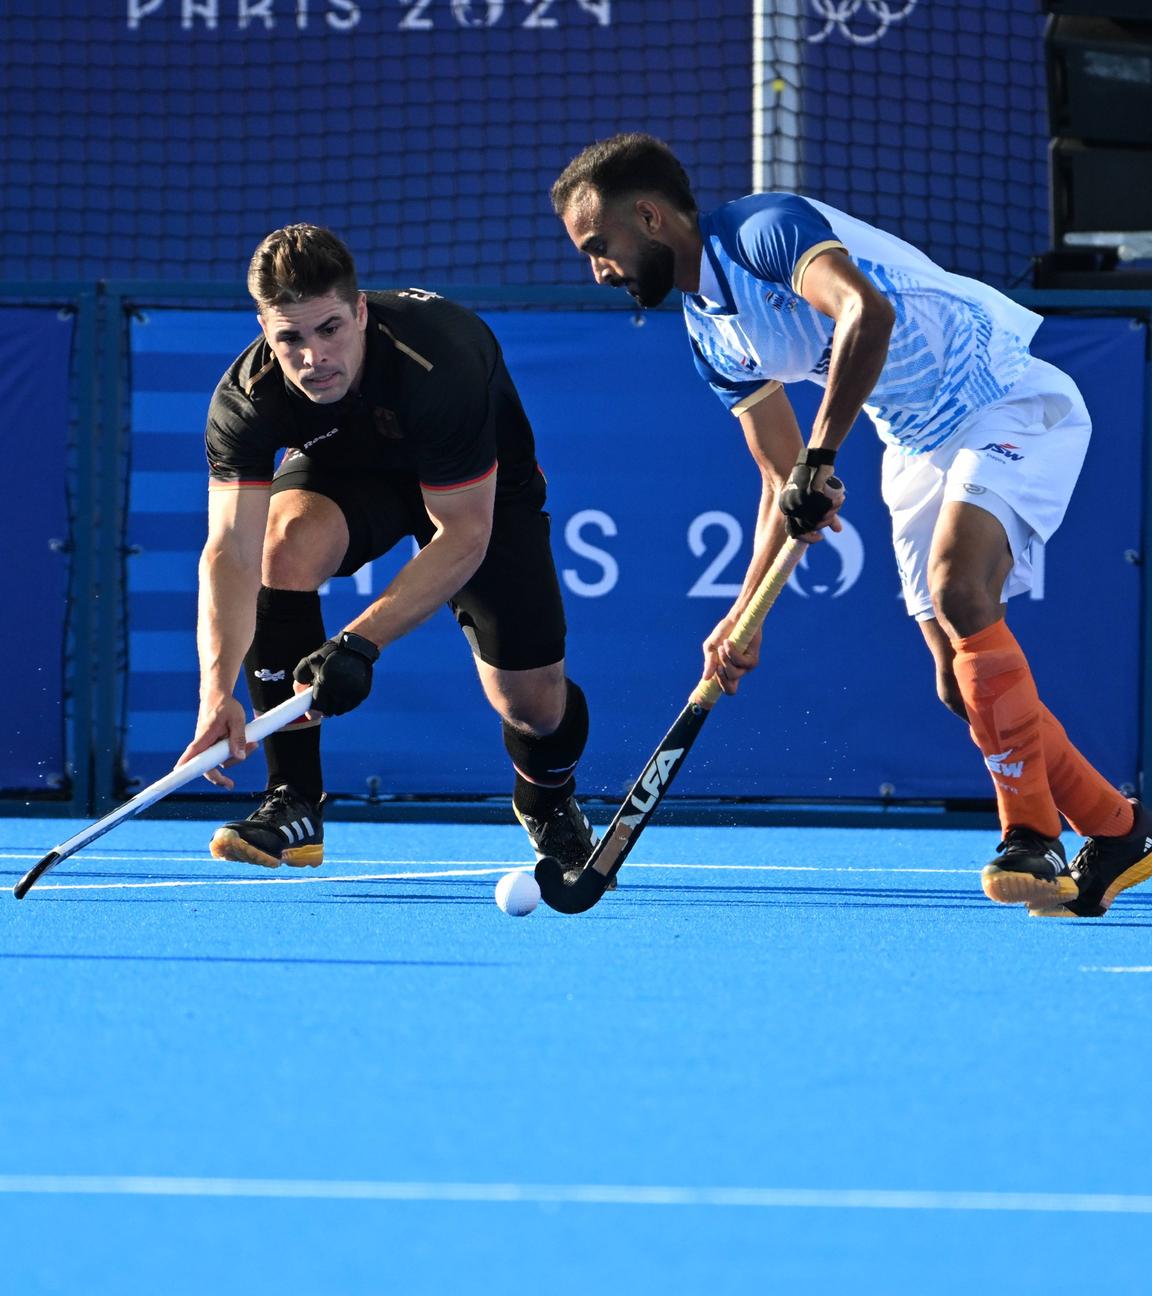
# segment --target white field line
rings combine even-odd
[[[770,872],[847,873],[971,874],[976,866],[964,868],[877,866],[856,866],[752,864],[684,862],[651,862],[629,861],[626,866],[631,871],[637,869]],[[179,855],[162,852],[102,853],[83,851],[69,857],[78,861],[108,862],[122,864],[169,864],[173,863],[210,864],[218,863],[204,853]],[[436,866],[459,867],[465,863],[486,865],[490,871],[498,868],[504,870],[530,867],[520,858],[508,861],[467,861],[443,859],[377,859],[340,861],[345,868],[362,864],[366,867],[429,868]],[[33,862],[43,857],[34,852],[0,852],[0,861]]]
[[[67,858],[77,862],[96,862],[149,865],[184,863],[217,866],[219,862],[205,852],[181,854],[162,851],[101,852],[82,850]],[[407,867],[462,866],[466,864],[486,864],[493,868],[500,866],[507,868],[526,866],[523,858],[507,862],[496,860],[492,861],[448,859],[380,859],[363,860],[349,859],[341,862],[346,868],[362,864],[375,867]],[[43,852],[18,851],[14,852],[0,852],[0,861],[35,861],[43,857]]]
[[[380,860],[363,862],[365,868],[389,867],[398,871],[333,874],[268,871],[268,876],[259,875],[241,878],[217,878],[69,883],[38,883],[34,891],[125,889],[169,889],[223,886],[299,885],[375,881],[432,880],[442,878],[466,878],[491,876],[515,870],[526,871],[532,867],[521,860],[485,862],[481,867],[462,868],[457,860]],[[897,868],[841,866],[830,867],[812,866],[638,862],[628,864],[629,871],[644,869],[714,872],[845,874],[951,874],[971,876],[972,869]],[[156,866],[180,863],[206,864],[203,855],[147,857],[93,854],[73,857],[79,863],[85,861]],[[0,853],[0,860],[35,861],[41,857],[33,854]]]
[[[852,1209],[930,1211],[1039,1212],[1061,1214],[1152,1214],[1152,1195],[1095,1193],[940,1191],[864,1189],[756,1188],[607,1185],[545,1185],[510,1183],[462,1183],[118,1176],[0,1175],[0,1194],[89,1195],[156,1197],[232,1198],[538,1205],[654,1206]]]
[[[1079,970],[1086,973],[1122,974],[1152,974],[1152,966],[1138,966],[1081,966]]]
[[[311,872],[307,875],[279,874],[240,878],[212,878],[150,881],[144,882],[54,883],[38,883],[33,889],[38,892],[55,890],[156,889],[200,888],[218,886],[246,886],[293,885],[377,881],[432,880],[446,878],[464,878],[500,875],[515,868],[526,871],[528,866],[516,865],[494,865],[482,868],[421,870],[347,875],[318,875]]]

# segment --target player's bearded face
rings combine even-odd
[[[659,305],[674,288],[675,258],[672,248],[653,239],[648,239],[640,248],[637,258],[635,273],[625,282],[627,290],[637,303],[645,308]]]

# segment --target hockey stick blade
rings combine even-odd
[[[562,867],[548,856],[538,863],[535,873],[543,901],[558,912],[572,914],[585,912],[597,903],[620,868],[636,840],[669,789],[710,712],[710,707],[694,694],[656,749],[577,878],[571,883],[565,882]]]
[[[563,867],[554,857],[545,856],[538,861],[535,870],[535,877],[540,889],[541,897],[551,908],[563,914],[572,915],[585,912],[593,907],[603,895],[608,883],[608,877],[592,868],[585,867],[573,884],[565,884]]]
[[[39,878],[51,869],[62,858],[58,851],[54,849],[47,854],[17,882],[14,888],[15,898],[22,899]]]

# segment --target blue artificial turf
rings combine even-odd
[[[1152,892],[1127,892],[1102,922],[1041,921],[983,899],[977,871],[995,843],[976,831],[652,827],[623,870],[620,889],[583,917],[502,915],[491,898],[500,870],[524,862],[524,837],[514,826],[332,824],[323,869],[266,873],[208,859],[205,823],[130,822],[55,869],[22,903],[0,893],[0,1288],[6,1292],[129,1293],[703,1293],[1141,1293],[1152,1289],[1152,1125],[1144,1095],[1152,972],[1102,970],[1151,966]],[[70,827],[57,821],[0,820],[0,877],[9,884]]]

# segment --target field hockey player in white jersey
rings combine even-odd
[[[1084,402],[1070,377],[1028,351],[1041,319],[982,283],[946,272],[913,246],[823,204],[789,193],[752,194],[701,215],[682,165],[664,142],[637,132],[594,143],[574,158],[552,186],[553,206],[599,284],[625,288],[642,307],[656,306],[678,288],[697,369],[739,422],[763,482],[752,561],[735,604],[704,643],[706,662],[728,693],[758,661],[759,641],[740,654],[728,640],[731,627],[785,539],[837,522],[822,487],[832,473],[837,451],[863,408],[885,444],[883,486],[906,605],[934,657],[940,700],[965,721],[994,781],[1003,839],[981,877],[988,898],[1052,916],[1101,917],[1118,893],[1152,875],[1152,813],[1114,788],[1080,753],[1039,698],[1027,660],[1005,621],[1006,600],[1029,589],[1039,550],[1061,522],[1084,458],[1091,428]],[[824,393],[806,444],[782,384],[803,380],[819,383]],[[1061,815],[1087,842],[1069,865],[1060,839]]]

